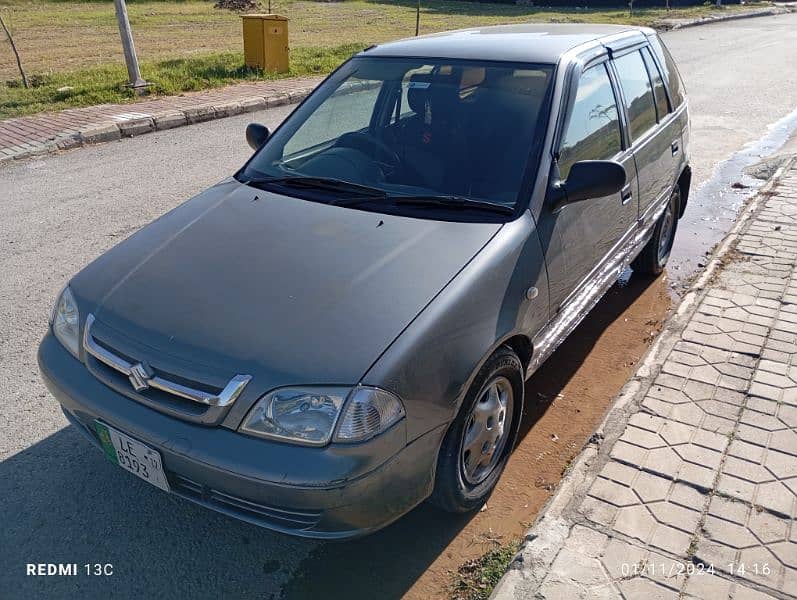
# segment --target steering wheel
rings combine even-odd
[[[334,146],[351,148],[373,157],[375,161],[386,168],[385,175],[392,173],[399,165],[401,161],[397,153],[392,150],[386,143],[371,135],[361,132],[349,132],[339,137]]]

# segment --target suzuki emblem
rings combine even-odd
[[[150,374],[145,365],[141,363],[137,363],[130,368],[129,379],[136,392],[140,392],[149,388],[148,380],[150,379]]]

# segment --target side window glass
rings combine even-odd
[[[574,104],[560,148],[558,162],[561,179],[566,179],[573,164],[582,160],[608,160],[622,150],[620,123],[615,97],[605,64],[600,64],[587,70],[581,75]]]
[[[657,123],[657,119],[653,93],[651,83],[640,52],[636,51],[620,57],[614,60],[625,101],[632,140],[636,140]]]
[[[654,51],[659,59],[660,63],[664,66],[666,79],[669,88],[671,104],[674,110],[684,102],[683,87],[677,68],[673,59],[666,47],[662,43],[658,36],[655,35],[648,38]]]
[[[668,103],[662,78],[648,47],[642,49],[643,58],[652,82],[658,116],[660,121],[665,117],[668,112]]]

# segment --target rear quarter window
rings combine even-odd
[[[674,60],[666,47],[660,39],[658,35],[653,35],[648,38],[651,46],[664,70],[664,74],[667,81],[672,108],[674,109],[681,105],[684,101],[684,91],[683,84]]]
[[[656,124],[657,118],[654,96],[649,76],[641,55],[639,51],[633,51],[614,60],[615,65],[625,100],[632,140],[637,140]]]

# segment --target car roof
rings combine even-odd
[[[575,47],[593,41],[599,41],[603,38],[618,36],[623,33],[652,35],[654,31],[648,28],[622,25],[568,24],[514,24],[464,29],[444,32],[404,39],[375,46],[365,51],[360,55],[394,57],[470,59],[540,63],[557,63],[562,54]]]

